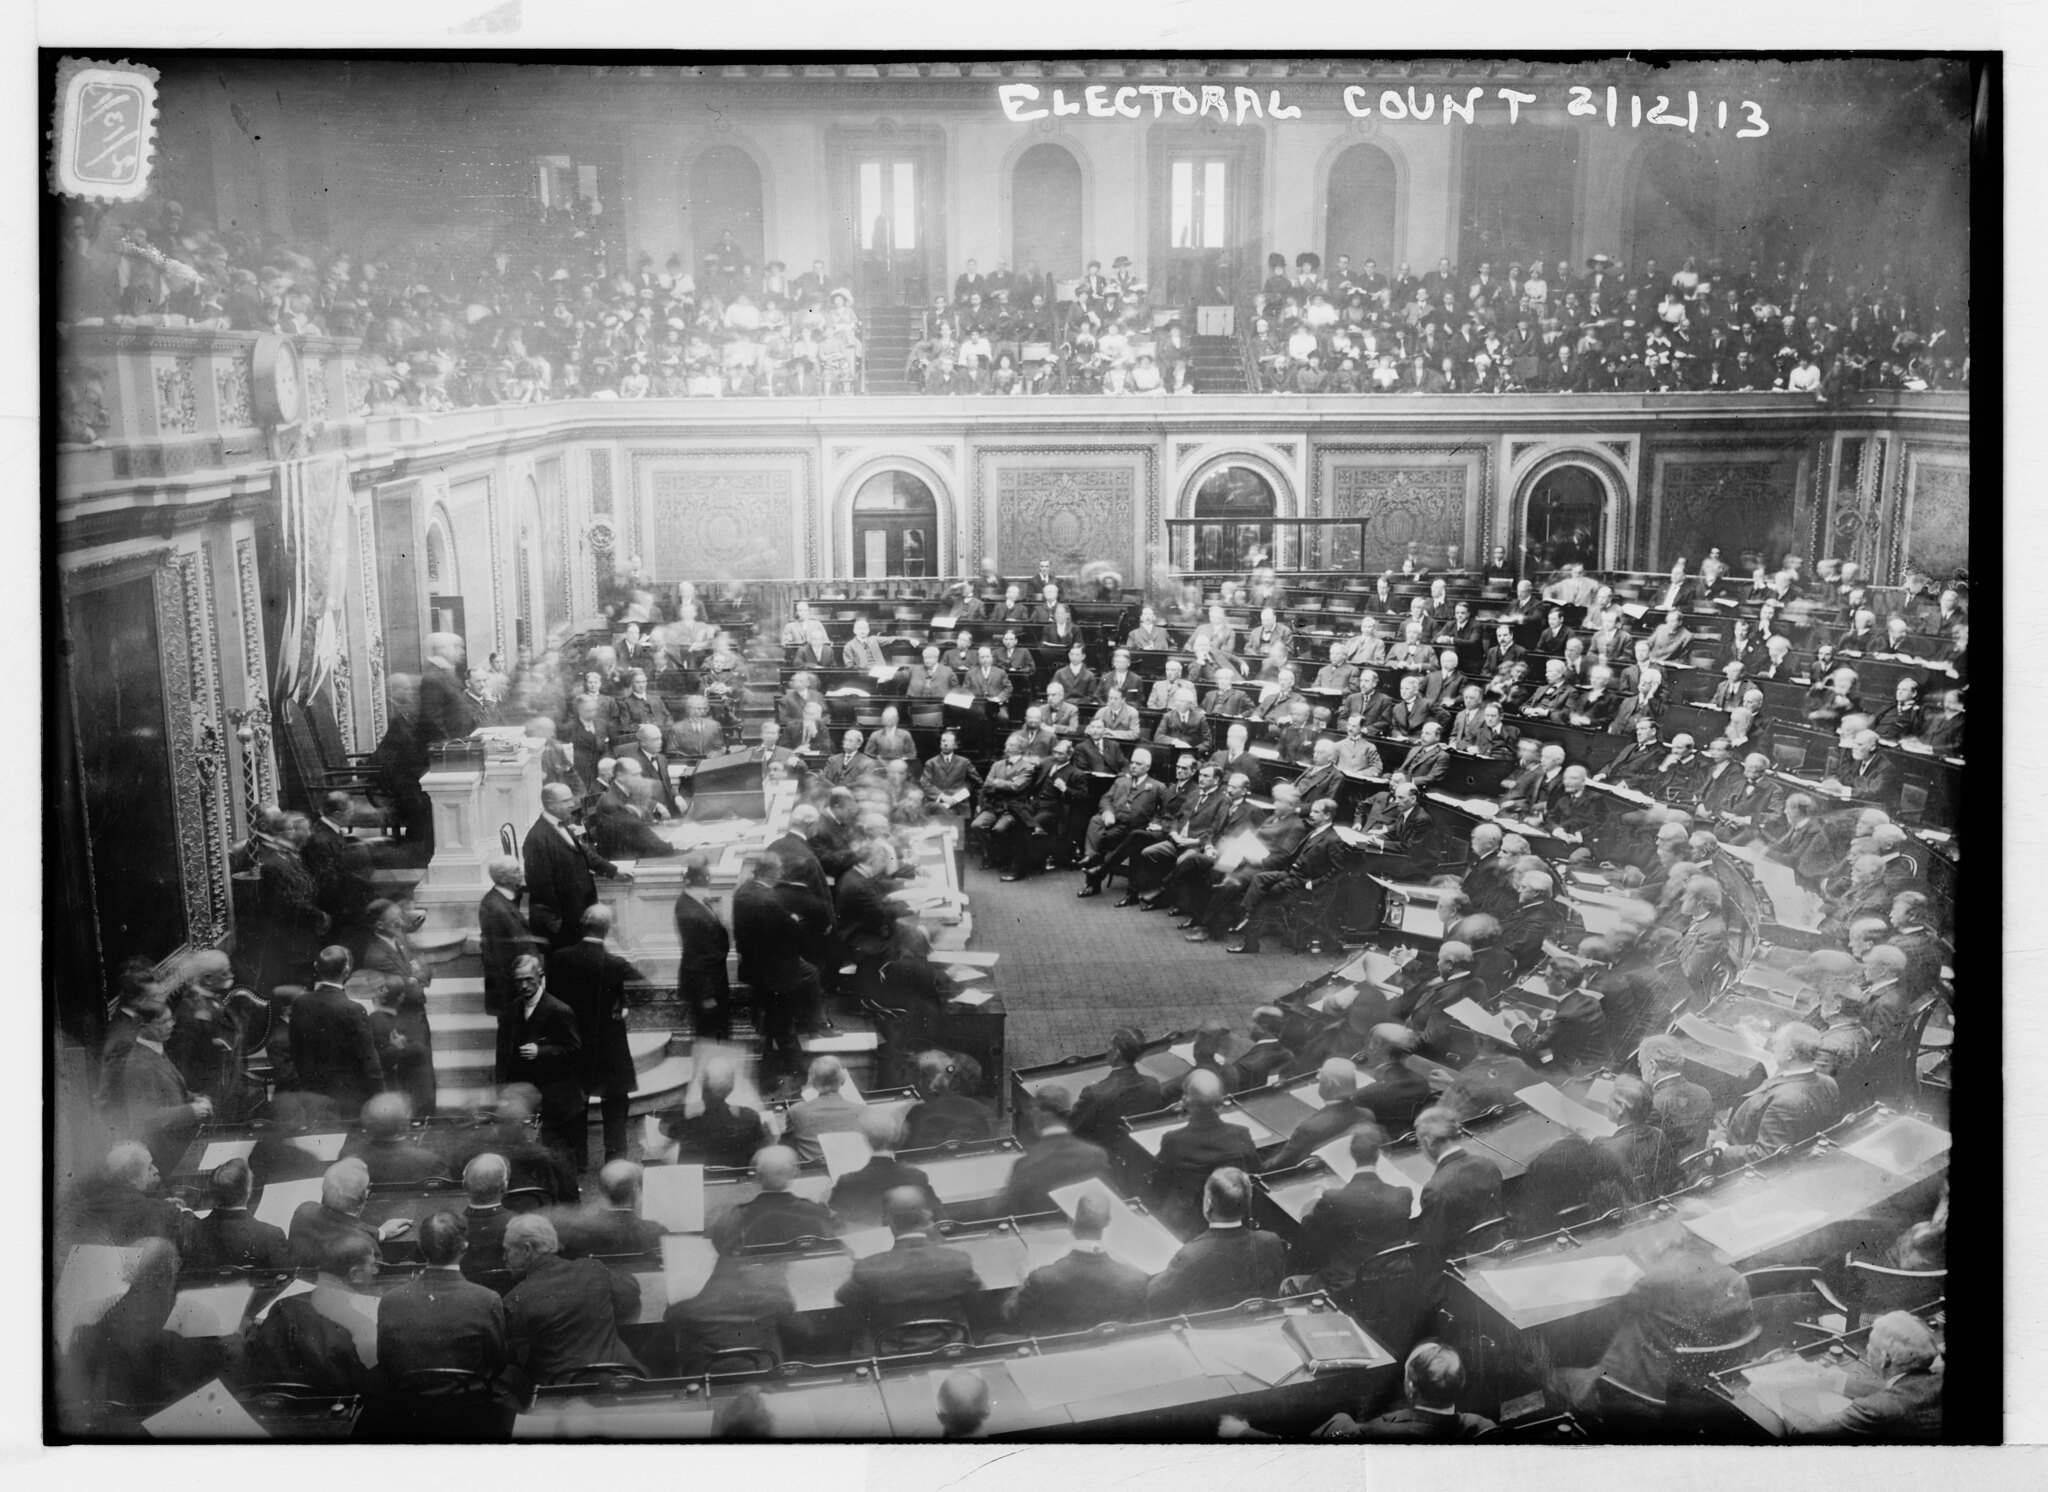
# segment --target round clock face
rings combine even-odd
[[[290,342],[281,345],[274,365],[273,382],[275,398],[282,423],[291,423],[299,417],[303,394],[300,361],[295,347]]]

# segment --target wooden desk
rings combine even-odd
[[[1751,1362],[1710,1375],[1709,1386],[1772,1440],[1831,1434],[1841,1405],[1826,1400],[1855,1400],[1881,1389],[1883,1379],[1864,1357],[1871,1329],[1867,1328],[1806,1342],[1778,1344]],[[1945,1302],[1938,1301],[1914,1311],[1941,1338],[1945,1324]]]
[[[514,1421],[513,1439],[531,1441],[709,1439],[716,1409],[749,1386],[744,1382],[725,1382],[705,1391],[704,1380],[671,1380],[628,1394],[568,1395],[545,1391]],[[893,1434],[889,1413],[871,1367],[863,1366],[826,1371],[799,1379],[759,1382],[780,1439],[887,1439]]]

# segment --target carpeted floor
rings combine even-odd
[[[1296,986],[1340,961],[1329,955],[1295,955],[1271,937],[1258,957],[1229,956],[1222,943],[1188,944],[1167,914],[1113,906],[1124,890],[1119,878],[1098,898],[1076,899],[1083,882],[1078,871],[1058,872],[1007,884],[970,861],[963,873],[972,901],[974,948],[1002,953],[992,979],[1005,1001],[1011,1067],[1019,1068],[1104,1049],[1110,1030],[1127,1022],[1154,1036],[1213,1017],[1242,1034],[1254,1006]]]

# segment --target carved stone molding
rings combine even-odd
[[[748,458],[771,459],[780,463],[795,462],[800,475],[794,485],[794,518],[801,525],[804,554],[803,569],[796,570],[794,554],[785,550],[784,562],[789,568],[776,573],[783,577],[818,576],[819,533],[822,517],[814,477],[814,453],[808,448],[646,448],[629,449],[628,512],[638,509],[642,492],[648,490],[641,473],[652,463],[681,463],[686,464],[725,463]],[[701,570],[687,571],[689,578],[700,578]],[[626,550],[627,554],[637,552],[646,560],[645,550]]]
[[[1401,446],[1348,443],[1313,446],[1308,473],[1307,517],[1348,517],[1371,511],[1388,511],[1403,520],[1383,533],[1388,537],[1397,529],[1416,528],[1413,537],[1426,545],[1458,543],[1462,559],[1485,551],[1493,540],[1492,446],[1480,443]],[[1445,534],[1442,506],[1448,488],[1432,473],[1454,473],[1463,488],[1455,534]],[[1387,568],[1386,562],[1375,558],[1381,551],[1377,525],[1368,525],[1364,552],[1366,572]],[[1356,472],[1342,501],[1356,511],[1341,511],[1337,505],[1341,493],[1333,489],[1327,502],[1323,491],[1327,472],[1333,488],[1346,472]],[[1405,552],[1405,536],[1391,559],[1396,567]],[[1393,484],[1392,476],[1407,472],[1405,484]],[[1374,477],[1389,479],[1375,487]]]
[[[787,468],[738,471],[654,470],[648,495],[653,541],[642,562],[657,579],[729,580],[783,577],[794,573],[791,530],[792,482]]]
[[[1755,548],[1773,557],[1796,551],[1805,543],[1799,509],[1812,473],[1803,469],[1816,463],[1809,447],[1773,447],[1753,441],[1723,440],[1671,446],[1652,452],[1650,489],[1644,504],[1647,538],[1640,551],[1640,564],[1649,569],[1662,569],[1673,555],[1684,553],[1692,563],[1717,544],[1732,565],[1742,548]]]
[[[1898,466],[1905,499],[1898,504],[1894,527],[1896,537],[1887,560],[1889,575],[1898,576],[1909,559],[1926,574],[1943,579],[1969,564],[1969,528],[1970,468],[1966,449],[1908,445]]]
[[[242,638],[242,660],[246,696],[261,721],[252,721],[253,739],[242,748],[245,800],[248,807],[277,798],[268,705],[267,667],[261,627],[261,604],[254,539],[241,537],[235,544],[236,579]]]
[[[383,643],[384,633],[376,559],[377,555],[373,506],[367,498],[357,509],[357,543],[364,626],[369,652],[368,681],[372,741],[381,741],[387,728],[387,705],[383,661]]]
[[[970,539],[968,554],[976,557],[990,553],[986,535],[991,495],[990,468],[999,457],[1060,457],[1073,465],[1056,469],[1076,472],[1114,470],[1132,471],[1133,458],[1140,458],[1143,475],[1142,492],[1133,494],[1133,501],[1143,500],[1143,538],[1127,540],[1119,570],[1127,584],[1142,585],[1148,577],[1135,568],[1136,554],[1129,545],[1142,542],[1147,551],[1162,547],[1157,447],[1151,444],[1139,446],[1099,446],[987,445],[974,449],[973,483],[969,501]],[[1019,561],[997,550],[998,563],[1014,565]],[[1089,557],[1111,559],[1109,555]]]

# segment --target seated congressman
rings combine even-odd
[[[948,1321],[966,1330],[972,1306],[983,1288],[969,1253],[941,1244],[923,1194],[914,1188],[899,1188],[885,1198],[886,1214],[894,1242],[890,1250],[856,1260],[849,1278],[838,1287],[836,1299],[861,1317],[877,1350],[883,1351],[893,1329],[924,1321]]]
[[[890,1109],[867,1105],[858,1122],[858,1130],[871,1152],[869,1161],[859,1169],[842,1173],[835,1182],[828,1199],[829,1209],[850,1225],[864,1229],[885,1224],[885,1200],[891,1191],[904,1187],[919,1192],[934,1218],[944,1213],[925,1171],[898,1161],[896,1151],[904,1130],[903,1117]]]
[[[1202,1212],[1207,1229],[1183,1245],[1148,1287],[1146,1313],[1154,1318],[1226,1308],[1247,1299],[1277,1297],[1286,1276],[1287,1246],[1273,1234],[1255,1231],[1249,1226],[1250,1181],[1243,1169],[1227,1166],[1210,1175],[1203,1188]]]
[[[1031,1336],[1086,1330],[1107,1322],[1143,1319],[1149,1279],[1143,1271],[1107,1253],[1102,1240],[1110,1219],[1109,1203],[1098,1194],[1090,1192],[1077,1201],[1072,1220],[1074,1248],[1060,1258],[1033,1270],[1004,1305],[1003,1318],[1007,1326]]]
[[[1070,1129],[1072,1099],[1063,1085],[1047,1084],[1040,1087],[1033,1098],[1032,1123],[1035,1133],[1012,1169],[999,1204],[1001,1215],[1020,1217],[1056,1210],[1049,1193],[1096,1176],[1107,1182],[1112,1174],[1108,1153],[1101,1147],[1075,1136]]]
[[[466,1279],[461,1268],[469,1237],[468,1225],[460,1214],[437,1210],[418,1224],[418,1246],[424,1269],[382,1297],[377,1316],[377,1358],[391,1393],[392,1434],[437,1440],[499,1440],[509,1436],[515,1407],[499,1381],[512,1360],[508,1321],[503,1301],[496,1292]],[[442,1373],[449,1369],[471,1374],[499,1390],[481,1404],[456,1391],[409,1375]]]
[[[635,1278],[592,1258],[570,1259],[561,1256],[559,1238],[552,1222],[539,1214],[520,1214],[507,1225],[504,1240],[507,1266],[520,1280],[504,1298],[513,1361],[535,1385],[574,1381],[579,1373],[603,1365],[617,1365],[638,1374],[644,1370],[619,1336],[619,1327],[637,1318],[641,1287]]]
[[[249,1205],[253,1177],[245,1160],[233,1159],[214,1169],[207,1183],[212,1208],[207,1216],[193,1222],[183,1267],[194,1270],[234,1267],[281,1270],[291,1267],[290,1248],[283,1230],[253,1217]]]
[[[664,1230],[660,1224],[641,1216],[642,1166],[630,1160],[616,1159],[605,1163],[598,1176],[598,1196],[576,1209],[553,1214],[564,1257],[645,1255],[658,1250]]]
[[[676,1144],[676,1162],[727,1167],[746,1166],[771,1137],[760,1114],[751,1108],[729,1104],[738,1076],[737,1064],[728,1058],[717,1058],[705,1064],[701,1087],[702,1111],[690,1117],[673,1110],[660,1118],[661,1133]]]
[[[707,1229],[707,1236],[722,1256],[748,1248],[772,1247],[791,1243],[802,1238],[835,1236],[844,1230],[843,1220],[823,1205],[796,1195],[792,1189],[800,1167],[795,1152],[783,1145],[766,1147],[754,1156],[753,1167],[758,1190],[756,1196],[731,1208]]]
[[[1409,1354],[1403,1370],[1404,1404],[1361,1425],[1346,1413],[1334,1416],[1315,1431],[1315,1439],[1344,1441],[1423,1442],[1471,1440],[1493,1429],[1493,1422],[1482,1416],[1458,1411],[1457,1400],[1465,1386],[1466,1377],[1462,1360],[1456,1350],[1435,1341],[1419,1343]]]

